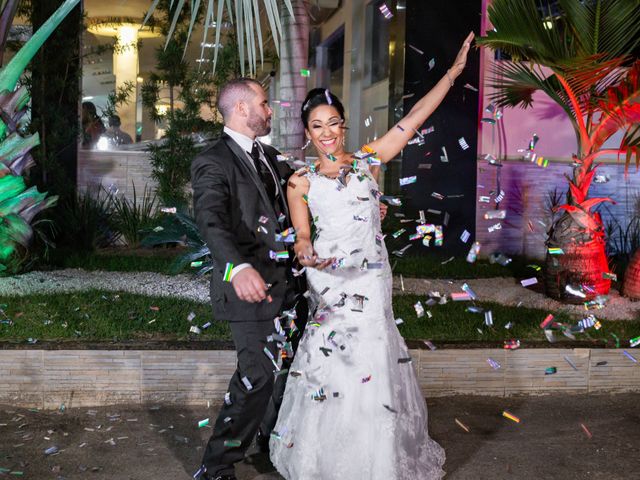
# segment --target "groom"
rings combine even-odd
[[[303,277],[294,277],[292,270],[293,248],[279,234],[291,226],[283,185],[293,172],[285,163],[277,161],[277,150],[255,139],[269,134],[272,111],[261,85],[253,79],[242,78],[229,81],[218,94],[218,108],[224,119],[224,131],[220,139],[200,153],[191,166],[195,216],[199,229],[210,249],[214,265],[211,277],[211,300],[215,319],[229,323],[237,354],[237,368],[230,382],[222,409],[217,419],[203,458],[202,479],[235,480],[234,463],[241,461],[256,435],[259,446],[267,447],[270,431],[275,422],[287,375],[279,375],[274,389],[274,362],[278,357],[277,341],[271,336],[275,333],[274,319],[287,310],[298,309],[299,329],[303,330],[306,317],[306,303],[301,295],[306,288]]]

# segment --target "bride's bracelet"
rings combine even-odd
[[[451,87],[455,86],[454,85],[454,79],[453,81],[450,75],[450,70],[449,68],[446,72],[447,80],[448,78]]]

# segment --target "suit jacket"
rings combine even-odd
[[[292,306],[296,293],[301,287],[291,273],[293,253],[291,245],[276,241],[274,235],[290,225],[284,187],[288,178],[293,172],[286,163],[277,161],[278,151],[268,145],[262,144],[264,153],[274,172],[281,177],[277,185],[282,201],[274,204],[267,195],[263,184],[250,160],[240,146],[224,132],[220,138],[202,151],[193,161],[191,169],[195,216],[200,232],[210,249],[214,265],[211,275],[211,298],[215,319],[228,321],[273,320],[283,308]],[[250,263],[272,287],[268,293],[273,297],[273,302],[252,303],[241,301],[237,296],[231,282],[222,281],[227,262],[236,266],[243,263]],[[275,252],[289,250],[289,260],[277,261],[270,258],[270,250]],[[280,211],[286,216],[282,225],[278,220]],[[260,226],[267,230],[266,234],[258,230]],[[267,218],[267,222],[260,222],[261,217]]]

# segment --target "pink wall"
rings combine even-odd
[[[506,135],[506,154],[510,157],[515,157],[523,155],[516,150],[527,147],[530,139],[535,132],[539,136],[539,141],[536,147],[536,153],[550,159],[569,159],[576,150],[576,137],[572,126],[565,112],[542,92],[535,92],[533,106],[527,109],[517,108],[504,108],[502,120]],[[494,52],[482,46],[481,79],[480,91],[482,95],[482,115],[486,116],[485,107],[491,103],[489,97],[493,90],[489,86],[492,81],[491,67],[494,62]],[[483,155],[488,153],[497,154],[497,145],[493,142],[492,125],[485,123],[480,123],[479,130],[478,155]],[[483,17],[483,32],[492,27],[488,22],[486,12],[486,6],[491,0],[484,0]],[[605,148],[616,148],[620,145],[621,133],[605,144]]]

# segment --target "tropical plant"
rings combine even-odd
[[[143,239],[141,245],[149,247],[154,247],[162,245],[179,244],[187,246],[188,250],[177,258],[171,268],[172,273],[176,273],[182,271],[188,264],[197,269],[198,275],[204,275],[213,269],[209,248],[201,236],[196,223],[192,216],[186,213],[177,211],[177,213],[168,215],[161,219],[160,224],[156,227]]]
[[[22,87],[14,91],[19,78],[29,62],[49,36],[72,9],[77,6],[80,0],[67,0],[15,55],[6,67],[0,71],[0,241],[0,272],[6,269],[6,263],[19,246],[27,247],[33,235],[32,222],[36,214],[54,204],[57,197],[47,197],[47,193],[39,193],[35,187],[27,188],[22,174],[34,163],[29,151],[40,142],[37,133],[24,138],[19,132],[19,123],[26,112],[29,98],[26,88]],[[17,1],[3,0],[0,4],[0,40],[3,52],[8,32],[17,8]]]
[[[82,252],[91,252],[99,248],[106,247],[114,244],[121,234],[113,228],[113,194],[105,190],[100,186],[96,186],[83,191],[77,192],[73,195],[64,197],[56,209],[51,212],[51,218],[54,223],[54,238],[57,245],[61,245]]]
[[[591,210],[600,203],[611,200],[607,198],[586,198],[597,167],[594,161],[603,154],[625,154],[628,165],[635,153],[637,163],[640,137],[640,63],[632,54],[640,44],[640,3],[636,0],[558,0],[554,3],[531,0],[495,0],[488,8],[489,21],[495,26],[477,43],[508,53],[514,61],[496,62],[493,100],[498,106],[527,108],[533,104],[533,92],[542,91],[565,111],[576,133],[577,148],[566,204],[557,207],[564,212],[549,229],[547,244],[548,248],[560,248],[565,255],[547,255],[546,290],[549,295],[569,301],[584,299],[567,293],[567,284],[582,290],[586,298],[608,292],[610,281],[602,276],[607,270],[603,224],[599,214]],[[603,149],[605,142],[617,131],[624,132],[619,149]]]
[[[121,234],[128,246],[133,248],[138,247],[146,231],[150,230],[156,222],[157,206],[157,198],[153,191],[145,185],[142,195],[142,200],[138,197],[135,186],[132,181],[132,187],[133,195],[131,200],[125,197],[119,197],[114,195],[112,199],[113,212],[111,216],[111,224],[114,230]]]

